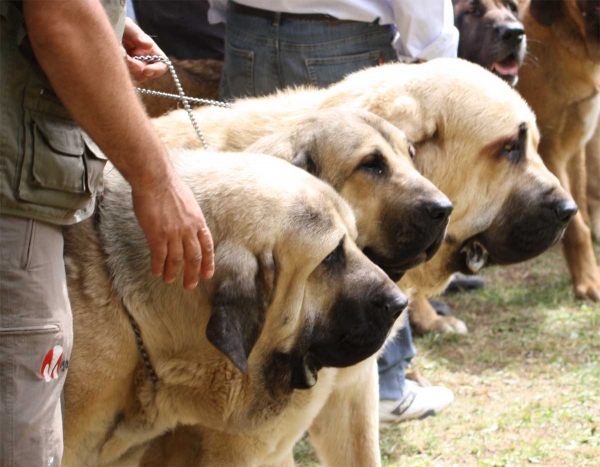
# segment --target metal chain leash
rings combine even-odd
[[[136,91],[144,94],[173,99],[181,101],[189,117],[195,131],[202,143],[205,150],[208,150],[208,146],[193,114],[191,107],[189,103],[192,102],[221,107],[232,108],[231,104],[211,100],[188,97],[184,92],[172,62],[166,56],[149,55],[145,56],[133,56],[134,59],[146,62],[164,62],[168,67],[177,89],[178,95],[145,89],[135,87]]]

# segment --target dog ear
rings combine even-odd
[[[271,254],[265,254],[258,258],[245,249],[224,246],[220,252],[215,269],[219,272],[221,279],[213,298],[211,315],[206,330],[206,335],[209,342],[227,356],[236,367],[245,374],[248,370],[248,358],[262,331],[275,283],[275,265]]]
[[[245,152],[266,154],[289,162],[293,165],[306,171],[318,177],[316,164],[308,143],[309,138],[283,137],[278,134],[273,134],[262,138],[245,150]]]
[[[563,5],[562,0],[531,0],[530,7],[530,12],[533,17],[540,25],[548,27],[552,25],[555,21],[559,19],[562,13]]]
[[[313,156],[311,152],[307,149],[302,149],[296,153],[294,157],[290,163],[295,166],[300,168],[315,176],[318,176],[318,169]]]
[[[290,385],[292,389],[298,389],[303,390],[312,388],[316,384],[318,377],[319,366],[310,356],[297,356],[291,358],[291,372]]]

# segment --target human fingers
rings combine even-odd
[[[166,64],[162,62],[157,62],[150,64],[146,65],[143,71],[144,76],[148,78],[156,78],[162,76],[168,69]]]
[[[151,254],[151,263],[152,275],[155,277],[160,277],[163,273],[165,267],[165,263],[167,255],[168,248],[166,239],[160,239],[156,240],[149,241],[149,243]]]
[[[168,243],[168,249],[164,268],[163,281],[166,283],[170,283],[174,282],[176,278],[184,258],[184,250],[181,235],[176,235],[171,237]]]
[[[146,49],[151,49],[155,44],[152,38],[145,33],[136,23],[129,18],[127,18],[125,24],[122,40],[123,45],[127,51],[135,48]]]
[[[202,250],[202,258],[201,275],[203,279],[209,279],[213,276],[215,268],[214,263],[214,250],[213,239],[204,219],[203,220],[203,226],[199,230],[198,237]]]
[[[126,55],[126,64],[132,80],[137,83],[141,83],[147,80],[148,76],[144,75],[144,69],[146,68],[146,64],[138,60],[136,60]]]
[[[195,288],[198,283],[198,279],[202,262],[202,252],[199,240],[195,234],[184,238],[183,247],[184,245],[184,289],[189,290]]]

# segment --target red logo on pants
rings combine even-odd
[[[54,379],[58,378],[61,365],[63,358],[63,349],[61,345],[56,345],[50,350],[49,350],[44,359],[41,367],[40,374],[45,381],[48,382]]]

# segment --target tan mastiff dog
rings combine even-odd
[[[581,299],[600,300],[600,271],[593,250],[590,230],[583,217],[587,211],[586,190],[585,146],[594,133],[600,112],[600,0],[532,0],[525,10],[523,20],[529,41],[529,49],[533,60],[522,67],[518,89],[536,113],[541,134],[540,153],[546,165],[558,178],[565,189],[572,194],[580,209],[565,234],[563,248],[570,271],[576,296]]]
[[[482,66],[498,76],[514,87],[518,81],[518,72],[525,58],[526,44],[523,25],[519,20],[516,0],[453,0],[455,25],[459,31],[458,57],[462,58]],[[432,331],[467,333],[467,327],[463,322],[455,318],[438,317],[436,312],[425,296],[412,296],[410,307],[410,318],[414,331],[420,335]]]
[[[416,148],[414,163],[417,169],[447,195],[454,205],[446,240],[436,255],[425,264],[409,271],[399,284],[414,295],[431,295],[443,290],[453,272],[475,273],[488,264],[506,264],[525,260],[540,254],[560,239],[566,226],[576,211],[574,203],[544,166],[537,153],[539,137],[534,115],[523,99],[504,82],[479,66],[457,59],[437,59],[420,65],[390,64],[354,73],[340,83],[323,90],[302,88],[262,98],[237,100],[233,109],[204,108],[194,112],[211,148],[226,150],[243,150],[262,137],[286,128],[303,113],[341,106],[368,110],[384,118],[405,132]],[[155,120],[155,126],[169,147],[196,147],[200,144],[183,111],[176,111]],[[423,326],[434,330],[439,317],[433,314]],[[371,258],[385,269],[385,261],[370,253]]]
[[[66,229],[66,257],[69,291],[75,321],[75,348],[65,389],[65,466],[137,465],[147,442],[179,424],[198,424],[255,441],[249,452],[277,465],[291,450],[299,427],[290,425],[290,420],[303,427],[320,412],[333,388],[340,368],[355,365],[377,352],[408,301],[395,284],[357,248],[354,213],[332,188],[303,171],[271,156],[184,152],[174,156],[175,166],[196,194],[214,238],[216,271],[213,279],[201,282],[196,290],[187,292],[179,285],[167,285],[151,275],[148,247],[132,211],[130,188],[116,171],[107,171],[105,192],[96,218]],[[374,370],[360,386],[370,397],[360,401],[361,420],[377,429],[377,374]],[[208,465],[242,464],[233,445],[231,450],[208,457]]]
[[[331,185],[350,205],[355,213],[358,233],[356,244],[389,275],[392,280],[398,281],[406,271],[430,259],[442,244],[452,207],[448,198],[416,170],[412,160],[415,156],[414,146],[409,143],[404,133],[382,118],[364,110],[335,108],[303,114],[291,125],[283,131],[267,136],[245,149],[245,152],[268,154],[285,160],[305,170]]]

